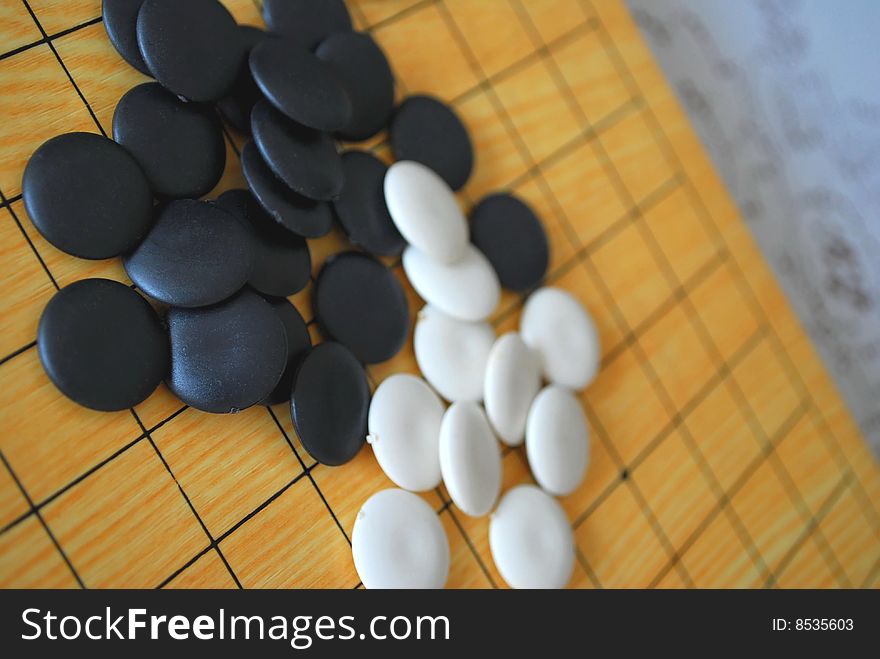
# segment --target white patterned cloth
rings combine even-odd
[[[793,305],[818,348],[873,449],[880,458],[880,47],[875,30],[880,23],[880,3],[873,0],[754,0],[747,2],[668,0],[629,0],[629,6]]]

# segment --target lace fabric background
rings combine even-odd
[[[791,301],[850,406],[876,456],[880,457],[880,49],[874,29],[880,24],[880,4],[871,0],[851,0],[841,3],[818,0],[754,0],[750,2],[689,2],[685,0],[629,0],[630,8]]]

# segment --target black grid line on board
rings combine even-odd
[[[3,195],[1,190],[0,193],[0,208],[5,207],[18,201],[23,198],[20,193],[14,196],[10,197]]]
[[[669,285],[675,288],[681,285],[668,259],[662,250],[652,228],[640,214],[635,223],[643,237],[651,248],[653,258]],[[689,296],[685,295],[680,302],[692,327],[696,329],[701,341],[715,363],[715,370],[728,369]],[[681,435],[691,454],[719,501],[723,501],[728,498],[686,425],[681,425]],[[747,529],[733,507],[728,507],[730,520],[761,573],[772,583],[775,579],[757,549]],[[726,379],[728,386],[738,393],[737,399],[741,410],[745,412],[757,442],[764,443],[768,441],[753,410],[746,400],[734,378]],[[632,204],[633,198],[624,180],[614,166],[612,160],[599,140],[596,144],[601,160],[612,165],[609,169],[616,189],[627,204]],[[787,488],[787,493],[794,501],[800,512],[809,518],[809,511],[796,489]],[[672,399],[661,384],[658,390],[664,405],[670,413],[677,415]],[[659,377],[649,360],[645,359],[642,363],[648,371],[652,381],[660,383]],[[836,560],[828,558],[826,551],[826,559],[834,572],[840,574],[839,565]],[[570,91],[561,85],[567,93],[576,112],[581,110]],[[770,460],[777,472],[782,468],[779,460]],[[607,49],[608,39],[605,43]]]
[[[803,545],[812,537],[814,540],[821,537],[820,533],[819,524],[831,511],[837,502],[851,485],[855,475],[850,471],[846,471],[822,503],[815,516],[811,516],[809,522],[792,544],[777,566],[776,575],[782,575]],[[848,588],[853,587],[845,573],[843,573],[843,578],[836,576],[841,587]],[[768,578],[765,584],[767,588],[776,584]],[[823,549],[820,544],[820,552]]]
[[[8,354],[0,360],[0,366],[6,362],[36,346],[36,340],[34,340],[17,349]]]
[[[880,556],[869,571],[868,574],[860,586],[862,588],[875,588],[880,587]]]
[[[209,548],[214,548],[236,585],[241,589],[241,584],[177,478],[164,458],[135,410],[132,407],[129,411],[142,432],[141,436],[130,442],[103,461],[69,483],[38,504],[34,504],[4,456],[3,461],[30,506],[30,510],[28,515],[3,529],[4,532],[33,513],[37,517],[70,568],[81,587],[86,587],[81,577],[77,574],[71,561],[53,534],[48,524],[40,513],[41,508],[107,464],[143,439],[147,439],[158,458],[176,485],[186,504],[210,541]],[[85,105],[95,125],[102,135],[107,136],[106,132],[92,109],[51,40],[71,33],[88,26],[101,22],[101,19],[89,21],[73,28],[65,30],[50,37],[45,31],[36,15],[26,0],[22,0],[27,11],[43,36],[43,42],[47,43],[68,78],[70,83]],[[4,197],[3,201],[55,288],[59,289],[56,279],[25,230],[11,205]],[[36,345],[36,340],[0,361],[0,365],[9,359]]]
[[[705,382],[692,398],[683,405],[679,413],[670,418],[636,455],[633,459],[624,465],[624,469],[629,475],[636,471],[639,466],[647,460],[667,437],[671,435],[684,423],[687,416],[714,393],[726,380],[731,375],[729,371],[720,370],[715,372],[711,378]],[[760,328],[739,347],[731,358],[730,364],[735,365],[745,360],[752,352],[766,334],[765,328]],[[574,520],[575,528],[583,523],[595,509],[613,490],[613,484],[602,492],[594,503],[587,507],[581,515]],[[598,418],[591,405],[587,405],[587,413],[594,418]]]
[[[45,261],[28,234],[14,210],[12,205],[13,201],[5,205],[9,215],[15,223],[17,227],[51,283],[56,290],[60,288],[55,278],[50,271]],[[25,346],[16,350],[10,355],[4,357],[1,363],[22,352],[28,347]],[[0,197],[2,197],[2,192],[0,192]]]
[[[351,545],[351,540],[347,532],[343,527],[324,494],[321,490],[312,474],[313,469],[318,466],[317,461],[307,467],[304,460],[299,454],[295,446],[275,414],[270,407],[266,407],[267,411],[284,437],[286,442],[302,466],[310,482],[330,514],[334,523],[349,545]]]
[[[74,79],[67,66],[61,57],[53,42],[49,37],[38,18],[30,6],[28,0],[21,0],[41,34],[43,38],[66,75],[73,88],[79,96],[101,135],[107,138],[107,133],[99,122],[93,109]]]
[[[838,439],[832,432],[802,377],[778,334],[775,330],[770,335],[777,347],[777,356],[781,358],[791,379],[810,401],[811,409],[825,430],[831,448],[840,461],[843,469],[853,468]],[[603,23],[600,33],[621,74],[631,87],[639,89],[637,80],[630,72]],[[688,180],[686,189],[693,199],[695,208],[704,220],[706,227],[724,241],[724,237],[712,218],[704,201],[692,181]],[[734,259],[734,263],[740,274],[737,281],[751,304],[753,314],[759,319],[768,320],[749,281],[745,276],[741,266]],[[652,124],[659,143],[670,159],[680,162],[676,153],[656,116],[650,108],[646,108],[646,115]],[[865,491],[864,485],[857,477],[853,485],[860,493],[860,497],[867,510],[867,514],[876,528],[880,528],[880,513]],[[585,7],[592,6],[591,0],[579,0]]]
[[[69,483],[63,486],[36,506],[40,508],[56,498],[69,489],[83,480],[136,443],[131,442],[108,458],[95,465]],[[593,129],[588,132],[577,136],[569,142],[561,146],[557,152],[551,153],[548,157],[548,164],[563,156],[575,147],[587,140],[596,138],[598,132]],[[611,128],[632,109],[632,105],[628,103],[611,112],[606,118],[600,120],[604,128]],[[588,26],[586,22],[558,38],[554,43],[561,45],[567,43],[573,35]],[[168,417],[147,430],[153,432],[170,421],[185,410],[187,406],[182,406]],[[511,184],[518,184],[537,172],[537,167],[517,177]],[[238,156],[238,150],[233,139],[228,130],[224,127],[225,136]],[[461,97],[469,96],[474,90],[482,89],[486,86],[485,82],[481,82],[471,90],[464,92]],[[675,181],[671,181],[672,185],[658,192],[666,193],[671,192],[671,188],[675,185]],[[523,66],[523,59],[511,65],[514,69]],[[507,70],[502,70],[497,75],[501,80],[507,74]],[[375,151],[382,147],[385,143],[381,142],[371,148]],[[34,246],[34,252],[42,262],[42,258]],[[543,48],[543,52],[548,55],[551,48]],[[16,351],[6,358],[11,358],[21,351]],[[661,195],[658,195],[654,203],[661,201]],[[335,522],[339,525],[332,510],[330,510]],[[533,58],[528,54],[525,59],[529,61]],[[322,499],[326,502],[326,497],[319,492]],[[598,248],[602,243],[597,242],[594,247]],[[341,530],[348,540],[347,535],[340,525]],[[46,268],[47,274],[52,277],[51,272]],[[622,226],[624,218],[617,225]],[[22,234],[27,235],[22,228]],[[10,207],[10,212],[15,213]],[[589,23],[589,27],[594,27]],[[606,238],[611,236],[606,234]]]
[[[725,499],[722,487],[686,424],[679,422],[678,426],[681,437],[690,454],[716,498],[719,504]],[[681,283],[676,276],[640,210],[636,207],[636,214],[633,221],[641,236],[648,239],[655,265],[662,271],[668,283],[674,290],[681,287]],[[633,349],[649,379],[653,384],[663,405],[674,421],[682,418],[665,386],[640,344],[634,344]],[[601,140],[594,143],[595,150],[611,179],[615,189],[627,206],[634,206],[635,200]],[[733,507],[727,509],[730,520],[748,554],[759,568],[768,569],[746,527]],[[556,81],[575,113],[579,114],[582,121],[587,122],[587,118],[555,63],[550,64]],[[687,311],[691,324],[701,324],[687,294],[681,297],[680,303]],[[711,351],[719,353],[705,329],[701,338]],[[639,495],[644,510],[650,511],[652,506]],[[727,365],[722,362],[714,366],[714,371],[718,372]],[[654,524],[657,518],[651,513],[649,517]],[[672,560],[677,563],[678,555],[676,551]],[[532,24],[532,34],[537,36],[537,31]],[[594,266],[588,268],[599,276]],[[624,326],[629,332],[628,323],[624,321]],[[728,378],[725,382],[731,382],[733,378]]]
[[[647,505],[641,490],[632,479],[625,479],[633,495],[664,550],[674,556],[675,551],[656,517]],[[511,119],[493,88],[491,96],[496,110],[501,117],[508,131],[514,139],[525,161],[535,167],[535,160],[525,140]],[[537,167],[539,174],[536,178],[544,194],[555,208],[558,216],[563,219],[567,228],[567,236],[578,251],[583,247],[561,205],[546,182],[542,172]],[[485,78],[482,68],[466,43],[457,25],[453,31],[463,50],[466,50],[467,58],[479,78]],[[622,459],[611,442],[606,442],[610,454],[619,470],[625,469]],[[564,80],[555,79],[554,82],[564,95],[574,95]],[[693,581],[683,565],[679,564],[679,574],[686,585],[692,585]],[[600,421],[592,414],[595,428],[600,437],[606,436]],[[589,128],[590,124],[578,106],[581,123]],[[532,35],[534,31],[531,19],[527,17],[526,26]],[[552,71],[554,64],[552,57],[546,57],[546,64]],[[444,12],[451,25],[455,24],[454,18],[448,12]],[[636,203],[630,199],[625,207],[633,209]],[[632,330],[624,325],[625,332],[631,334]],[[539,39],[535,44],[540,48],[541,44]],[[593,145],[596,140],[589,140]],[[519,11],[521,17],[524,12]]]
[[[566,235],[576,249],[582,248],[581,243],[568,220],[564,211],[550,189],[540,168],[535,161],[526,141],[517,128],[493,86],[490,84],[486,93],[495,110],[515,144],[520,155],[529,167],[534,167],[537,172],[535,179],[544,195],[555,209],[558,217],[563,218],[567,230]],[[485,72],[471,49],[454,18],[444,5],[440,4],[439,9],[461,51],[477,79],[482,81],[486,80]],[[632,479],[627,479],[626,482],[660,544],[667,553],[674,556],[675,551],[655,515],[646,504],[644,495]],[[693,581],[682,563],[676,563],[680,575],[685,584],[693,586]],[[614,450],[610,453],[618,468],[622,470],[624,466],[619,454]],[[631,208],[636,204],[631,200],[626,206]],[[545,57],[548,63],[553,58]],[[582,122],[588,127],[590,122]]]
[[[748,463],[731,485],[717,506],[708,512],[695,529],[681,545],[678,552],[678,558],[684,557],[702,534],[718,516],[731,507],[731,500],[745,485],[754,473],[765,463],[767,454],[775,446],[785,439],[806,413],[806,405],[801,405],[785,420],[782,426],[765,450]],[[674,566],[674,562],[671,561],[664,565],[651,582],[650,586],[656,586]]]
[[[478,63],[472,56],[466,58],[474,69],[480,82],[471,89],[464,92],[454,99],[454,103],[466,99],[475,93],[485,92],[491,95],[495,95],[493,84],[502,81],[509,75],[513,75],[519,70],[534,62],[551,57],[553,48],[559,45],[564,45],[575,39],[579,38],[583,35],[598,30],[604,34],[606,45],[610,38],[605,31],[604,25],[590,12],[586,12],[587,17],[584,23],[574,27],[563,35],[546,44],[537,44],[534,51],[526,54],[520,59],[501,71],[488,78],[483,75]],[[533,178],[541,185],[543,193],[551,198],[557,207],[557,211],[561,211],[558,200],[552,197],[552,193],[543,181],[542,169],[562,158],[582,144],[594,142],[603,130],[613,126],[635,110],[650,109],[644,101],[640,92],[637,88],[631,100],[612,112],[604,119],[599,121],[552,153],[542,161],[538,162],[531,158],[525,161],[532,164],[527,171],[520,175],[511,183],[511,187],[518,185],[524,181]],[[652,313],[653,318],[646,319],[633,328],[625,327],[624,340],[605,358],[610,360],[636,344],[638,336],[652,325],[668,311],[674,308],[687,298],[689,290],[698,282],[692,278],[685,282],[679,282],[672,297],[657,310]],[[306,467],[284,430],[274,413],[269,410],[279,429],[304,468],[304,472],[240,521],[214,542],[219,543],[243,524],[270,504],[276,498],[301,477],[309,477],[334,519],[341,532],[348,538],[335,516],[310,474],[313,465]],[[20,50],[25,50],[42,43],[49,43],[59,62],[66,72],[71,83],[79,94],[102,133],[104,132],[91,110],[88,102],[79,90],[61,58],[50,43],[52,39],[69,34],[89,25],[99,22],[100,17],[56,34],[48,35],[40,28],[43,38],[37,43],[27,45]],[[373,30],[390,25],[429,6],[438,5],[451,24],[455,24],[454,18],[449,14],[438,0],[423,0],[392,15],[367,28]],[[153,428],[147,429],[141,424],[143,435],[103,462],[64,488],[62,492],[79,482],[90,474],[96,469],[106,464],[136,442],[146,438],[153,443],[148,433],[170,422],[186,408],[184,406],[157,424]],[[558,278],[564,272],[566,267],[575,267],[588,260],[592,250],[590,244],[585,245],[579,245],[574,258],[560,268],[558,272],[552,274],[552,279]],[[619,222],[615,223],[615,230],[619,230],[625,226],[627,221],[635,221],[639,215],[647,210],[644,206],[643,200],[641,211],[638,206],[634,205]],[[675,173],[670,181],[670,186],[666,192],[670,192],[682,185],[692,189],[693,184],[680,173]],[[200,557],[213,549],[210,543],[206,548],[164,581],[167,583],[195,562]],[[716,262],[706,263],[701,271],[707,277],[711,272],[710,266],[714,267],[726,260],[728,255],[725,251],[721,251]],[[8,206],[10,211],[22,232],[27,237],[10,204],[20,199],[20,194],[16,197],[9,200],[3,199],[3,205]],[[47,274],[54,283],[54,279],[45,264],[37,249],[31,243],[31,248],[42,264]],[[28,344],[0,361],[0,366],[5,361],[12,358],[23,350],[29,349],[34,344]],[[631,474],[638,461],[623,466],[621,474]],[[469,47],[466,41],[462,36],[458,45],[466,56]],[[594,585],[600,585],[588,566],[584,565]],[[470,538],[466,538],[478,562],[482,563],[480,557],[473,548]],[[233,150],[237,152],[236,144],[227,131],[226,138],[232,145]],[[630,482],[630,487],[634,487],[631,478],[621,477],[616,483]],[[521,148],[528,152],[528,144],[518,135]],[[680,423],[683,418],[682,411],[669,423]],[[724,368],[720,380],[727,380],[729,375],[729,369]],[[562,212],[556,212],[557,216],[567,223],[569,221]],[[38,513],[39,504],[35,506],[31,504],[32,510],[27,514]],[[674,549],[670,561],[677,563],[677,556]],[[26,6],[37,24],[40,24],[25,1]],[[593,243],[594,249],[602,245],[601,241]],[[568,230],[568,239],[572,240],[571,229],[569,225]],[[9,57],[14,56],[20,49],[15,50],[17,51],[8,53]],[[508,120],[509,127],[515,131],[515,127]],[[379,148],[386,145],[381,143],[372,148]],[[708,216],[708,212],[704,212],[707,218],[711,222],[713,221]],[[447,502],[440,512],[449,507]],[[54,499],[60,492],[53,495],[49,500]],[[606,239],[610,238],[614,234],[607,234]],[[577,239],[574,235],[573,243],[577,243]],[[650,517],[651,513],[648,510],[645,514]],[[255,5],[259,7],[260,3],[255,1]],[[181,494],[186,497],[181,487]],[[795,373],[799,376],[796,370],[792,367]],[[656,441],[654,447],[660,444]],[[723,499],[720,505],[724,505]],[[639,458],[644,459],[644,455]],[[47,532],[51,533],[47,527]],[[59,546],[59,551],[63,551]],[[621,60],[621,64],[625,65]],[[161,458],[161,454],[157,454]],[[658,531],[662,533],[662,529]]]
[[[68,35],[101,22],[103,21],[103,16],[98,17],[88,20],[74,26],[49,35],[45,35],[41,38],[37,40],[1,53],[0,54],[0,60],[4,60],[37,47]]]
[[[674,289],[679,289],[681,285],[648,224],[642,220],[642,214],[637,212],[635,220],[641,234],[652,247],[653,258]],[[691,454],[719,501],[726,501],[727,497],[687,427],[681,425],[681,435]],[[715,365],[715,371],[729,371],[729,367],[720,358],[720,354],[699,317],[688,296],[684,295],[681,299],[682,306],[687,310],[690,322],[701,327],[700,337],[715,359],[722,362]],[[606,164],[617,191],[629,207],[635,202],[626,185],[600,141],[596,145],[600,160]],[[763,573],[769,574],[769,570],[750,537],[746,528],[733,509],[729,507],[732,524],[758,567],[763,567]],[[569,105],[585,124],[587,119],[555,63],[550,63],[558,86],[569,101]],[[535,40],[541,40],[537,30],[519,2],[515,2],[521,18]],[[674,420],[680,417],[674,406],[671,398],[662,386],[657,387],[661,398]],[[659,383],[659,378],[648,360],[642,355],[642,364],[649,372],[651,381]],[[743,399],[740,406],[754,416],[751,409],[745,406]],[[735,387],[735,379],[729,378],[727,382]],[[833,570],[835,561],[829,561]],[[645,501],[645,509],[651,509]],[[596,419],[597,424],[601,429],[601,423]],[[798,492],[795,500],[801,499]],[[772,573],[767,579],[772,581]],[[801,510],[807,510],[804,504]]]
[[[485,563],[474,545],[472,540],[460,522],[450,502],[446,501],[447,513],[451,518],[459,533],[463,538],[469,550],[476,561],[482,573],[488,581],[492,588],[496,589],[500,588],[489,571]],[[438,496],[442,496],[440,493],[438,487]]]
[[[827,444],[837,460],[839,470],[843,473],[856,473],[838,438],[832,431],[793,360],[760,304],[755,292],[738,262],[733,254],[732,262],[737,274],[735,281],[750,304],[751,311],[757,321],[767,325],[770,330],[769,337],[774,345],[774,353],[784,365],[787,379],[799,392],[800,396],[809,402],[811,412],[823,429]],[[600,29],[598,33],[604,46],[626,84],[636,93],[640,93],[639,83],[624,60],[603,22],[599,19]],[[727,244],[724,236],[712,217],[703,199],[693,182],[688,178],[685,182],[685,188],[691,200],[691,204],[707,230],[722,244]],[[651,106],[645,106],[645,115],[658,144],[670,161],[681,167],[681,162]],[[853,489],[874,529],[880,528],[880,514],[867,493],[864,485],[854,474]],[[819,542],[822,553],[841,585],[845,584],[845,576],[840,569],[840,562],[823,537]],[[592,15],[596,13],[591,0],[580,0],[585,14]],[[749,405],[750,416],[755,417]]]
[[[215,539],[217,546],[245,524],[265,509],[278,498],[307,475],[306,472],[303,471],[289,481],[264,501],[232,525]],[[198,561],[203,556],[214,548],[209,544],[184,563],[163,580],[156,588],[163,588],[170,583]]]
[[[48,537],[58,552],[80,588],[86,588],[85,584],[66,553],[58,541],[56,537],[40,512],[34,509],[33,501],[19,478],[6,458],[2,451],[0,451],[0,460],[10,475],[21,494],[25,499]]]
[[[157,445],[143,423],[136,411],[132,408],[131,413],[154,452],[177,487],[180,493],[202,530],[209,540],[210,545],[217,553],[221,561],[236,585],[240,590],[242,587],[241,582],[230,565],[213,536],[173,471]]]

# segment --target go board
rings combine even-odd
[[[363,0],[349,4],[356,26],[372,34],[390,56],[400,95],[428,92],[452,103],[468,126],[476,147],[476,170],[460,197],[466,208],[493,190],[513,190],[541,215],[552,247],[549,281],[574,293],[596,318],[603,347],[603,372],[581,398],[592,430],[592,460],[584,485],[563,500],[578,546],[573,587],[879,586],[880,577],[880,470],[621,1],[609,0]],[[126,90],[145,79],[117,56],[103,30],[99,0],[0,0],[0,506],[0,585],[47,587],[359,587],[349,550],[355,512],[370,494],[389,485],[367,447],[345,467],[318,466],[300,446],[285,405],[217,417],[185,408],[163,387],[135,410],[110,414],[85,411],[62,397],[42,372],[34,342],[39,313],[57,288],[91,275],[128,281],[119,261],[85,262],[60,253],[37,234],[21,201],[21,174],[29,154],[49,136],[75,130],[109,133],[115,104]],[[450,587],[503,587],[488,550],[488,520],[464,516],[441,489],[424,495],[442,520],[452,549]],[[238,157],[244,137],[227,133],[228,169],[212,196],[243,184]],[[503,453],[504,487],[531,479],[520,448]],[[392,361],[369,369],[373,387],[390,373],[416,370],[410,347]],[[499,332],[516,328],[522,299],[507,293],[493,321]],[[312,243],[315,267],[346,244],[338,232]],[[238,22],[262,25],[258,2],[227,0]],[[308,320],[311,315],[308,289],[291,299]],[[368,144],[381,158],[390,158],[386,136]],[[421,303],[407,286],[413,319]]]

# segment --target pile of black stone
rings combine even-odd
[[[50,378],[66,396],[91,409],[109,411],[131,408],[146,399],[163,380],[184,403],[206,412],[223,413],[291,400],[293,417],[304,446],[323,464],[340,464],[352,458],[363,444],[371,392],[363,365],[388,360],[402,348],[410,332],[410,313],[401,283],[380,257],[398,257],[407,245],[387,209],[383,189],[387,165],[363,149],[340,152],[338,141],[366,141],[388,127],[395,158],[426,164],[455,191],[466,183],[473,167],[473,149],[466,129],[451,108],[434,98],[412,95],[395,108],[394,77],[384,53],[368,34],[355,32],[342,0],[263,0],[267,30],[238,24],[218,0],[103,0],[104,23],[111,42],[129,64],[155,79],[130,89],[119,102],[113,118],[113,140],[95,134],[73,133],[52,138],[34,153],[23,176],[23,198],[34,225],[49,242],[69,254],[88,259],[121,258],[134,287],[103,279],[82,280],[59,291],[46,307],[38,331],[39,355]],[[309,285],[312,268],[308,240],[326,235],[337,222],[356,249],[329,258],[314,282],[314,316],[326,342],[314,348],[301,313],[286,299]],[[201,199],[216,187],[227,165],[223,123],[253,138],[241,150],[241,168],[250,189],[227,191],[214,200]],[[514,279],[523,268],[511,265],[493,227],[500,215],[489,212],[482,237],[474,228],[474,239],[504,280],[505,267]],[[537,271],[514,288],[532,287],[543,277],[547,261],[546,239],[541,232],[528,248],[537,251]]]

